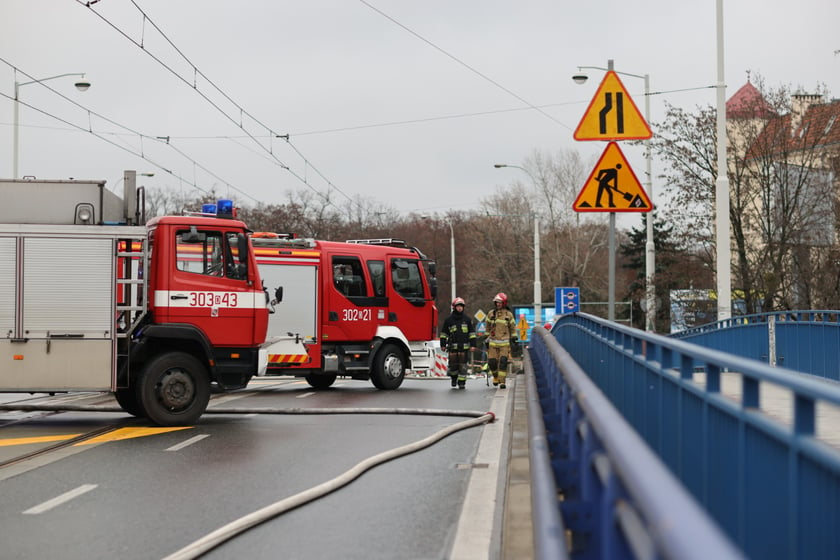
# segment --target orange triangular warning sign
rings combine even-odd
[[[609,142],[604,152],[583,187],[573,205],[574,210],[580,212],[651,212],[652,204],[622,152],[616,142]]]
[[[648,125],[624,87],[616,72],[608,71],[605,76],[577,128],[574,133],[574,140],[618,140],[647,139],[652,137],[652,133]]]

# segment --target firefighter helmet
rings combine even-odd
[[[455,297],[457,298],[454,298],[450,306],[454,309],[457,305],[465,306],[465,302],[463,298],[459,297]]]
[[[497,294],[496,295],[493,299],[494,302],[500,302],[504,305],[507,305],[508,299],[507,295],[505,293],[501,292]]]

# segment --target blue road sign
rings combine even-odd
[[[559,315],[577,312],[580,310],[580,291],[578,287],[555,287],[555,313]]]

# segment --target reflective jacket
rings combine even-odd
[[[513,314],[508,308],[492,309],[487,316],[486,325],[488,337],[488,342],[490,346],[506,346],[510,345],[510,339],[515,336],[515,319]]]
[[[440,338],[442,348],[446,348],[450,351],[467,351],[476,344],[476,335],[473,326],[472,320],[462,312],[454,311],[444,322]]]

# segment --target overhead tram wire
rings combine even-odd
[[[93,116],[124,130],[142,140],[146,139],[158,142],[165,141],[166,145],[191,163],[232,189],[257,203],[261,202],[249,194],[228,182],[213,172],[170,142],[168,137],[153,136],[139,132],[97,112],[91,110],[65,95],[47,84],[41,84],[46,88],[66,101],[84,111],[88,114],[88,128],[82,127],[22,101],[17,102],[44,115],[69,125],[74,128],[87,132],[106,142],[137,156],[149,162],[170,175],[206,194],[211,194],[200,187],[193,181],[185,179],[163,165],[148,158],[143,151],[138,152],[105,138],[101,133],[94,132],[90,117]],[[30,79],[34,79],[31,75],[0,57],[1,62]],[[5,94],[0,93],[3,97],[12,98]]]
[[[191,82],[147,49],[143,43],[136,40],[91,7],[94,2],[88,2],[81,0],[76,1],[86,7],[98,17],[130,42],[139,48],[164,68],[192,89],[214,108],[241,130],[255,143],[263,149],[287,171],[293,176],[323,199],[326,203],[335,207],[340,210],[329,198],[318,190],[303,177],[294,171],[274,154],[272,146],[267,147],[260,142],[254,134],[247,130],[241,119],[245,115],[269,133],[269,138],[284,137],[287,142],[302,159],[306,165],[316,171],[330,186],[341,194],[352,204],[358,204],[352,198],[326,178],[289,140],[287,136],[275,133],[271,128],[263,123],[228,95],[210,79],[177,47],[151,18],[132,0],[134,6],[144,19],[144,31],[146,20],[175,51],[192,69],[195,75],[202,78],[238,110],[240,114],[240,120],[238,121],[200,90],[195,79]]]
[[[511,90],[468,64],[439,46],[419,34],[389,15],[369,3],[365,0],[358,0],[363,4],[401,28],[470,71],[525,104],[531,109],[536,111],[565,128],[572,131],[573,129]]]
[[[348,132],[359,130],[416,124],[448,120],[477,117],[532,110],[532,107],[518,107],[514,108],[498,109],[484,111],[454,114],[394,121],[390,121],[333,128],[289,133],[275,137],[287,139],[293,137]],[[705,89],[715,89],[715,85],[693,87],[648,92],[648,96],[695,91]],[[560,107],[576,105],[585,105],[589,100],[583,100],[537,105],[538,108]],[[187,139],[225,139],[235,141],[241,136],[179,136],[176,138]],[[246,149],[244,144],[237,144]]]
[[[518,107],[513,108],[483,111],[414,119],[344,127],[338,128],[293,133],[292,136],[302,136],[341,132],[393,126],[400,126],[412,124],[418,124],[446,120],[466,118],[485,116],[506,113],[532,110],[532,107]],[[540,108],[585,104],[584,100],[579,102],[571,102],[547,104],[536,106]]]
[[[142,140],[151,140],[157,142],[163,142],[162,138],[141,133],[96,112],[91,110],[46,84],[41,84],[47,89],[78,108],[86,112],[88,116],[88,128],[83,127],[21,100],[17,102],[35,111],[78,130],[86,132],[120,149],[138,157],[146,161],[184,183],[206,194],[212,194],[200,187],[195,181],[191,181],[179,175],[162,164],[147,157],[144,151],[137,151],[107,138],[103,134],[94,131],[89,117],[93,116],[122,129]],[[204,171],[230,188],[259,204],[259,201],[244,191],[226,181],[177,147],[173,145],[166,139],[167,146],[191,163]],[[0,57],[0,61],[29,79],[34,79],[31,75]],[[11,96],[0,92],[0,96],[13,100]]]

